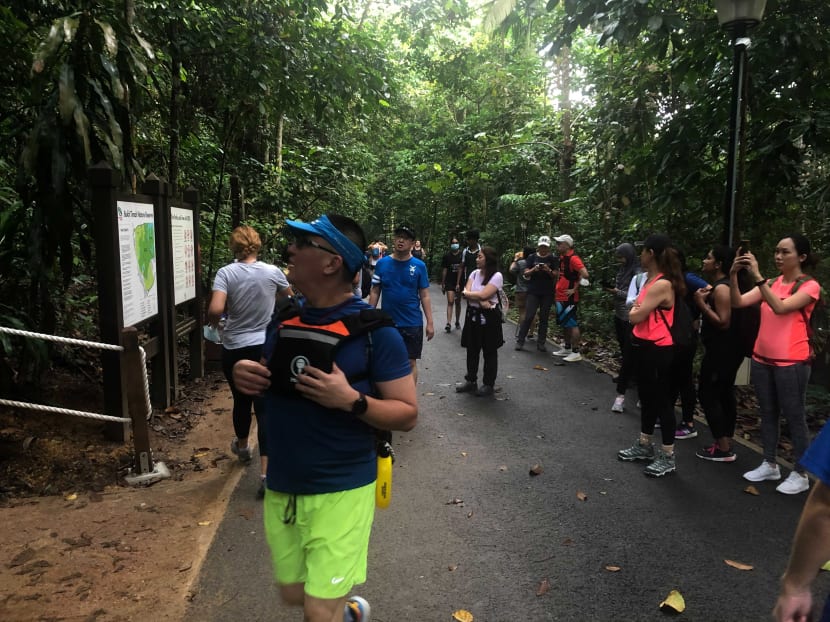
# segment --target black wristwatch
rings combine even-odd
[[[368,403],[366,397],[363,393],[359,393],[359,397],[353,402],[351,410],[351,414],[355,416],[360,416],[366,413],[368,407]]]

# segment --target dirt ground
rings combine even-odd
[[[148,487],[131,488],[122,481],[132,458],[131,446],[104,441],[101,425],[93,420],[62,416],[60,420],[32,411],[0,413],[0,515],[4,527],[0,535],[0,621],[71,621],[181,620],[190,595],[190,589],[226,507],[228,498],[244,469],[229,452],[231,402],[226,383],[218,373],[185,388],[182,399],[164,413],[156,413],[150,425],[154,461],[163,461],[173,476]],[[80,385],[49,404],[101,413],[89,405],[99,399]],[[58,377],[53,384],[56,390],[65,385]]]

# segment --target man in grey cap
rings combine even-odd
[[[582,360],[579,348],[581,338],[577,316],[577,305],[579,298],[579,288],[582,280],[588,280],[588,272],[580,257],[576,255],[573,248],[574,244],[573,238],[567,233],[554,238],[556,242],[560,260],[559,279],[556,285],[556,304],[557,322],[564,332],[564,346],[553,353],[554,356],[563,357],[566,362],[574,362]]]
[[[554,300],[554,287],[557,281],[557,258],[550,252],[551,240],[547,235],[539,237],[536,252],[529,255],[525,261],[526,267],[520,278],[524,279],[527,287],[526,310],[525,318],[519,329],[515,346],[515,350],[522,350],[531,325],[538,309],[539,315],[537,342],[537,350],[541,352],[547,351],[545,346],[548,326],[548,319]]]

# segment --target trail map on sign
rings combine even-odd
[[[158,310],[154,217],[154,208],[153,204],[123,201],[117,201],[117,210],[123,317],[123,326],[134,325],[157,314]]]

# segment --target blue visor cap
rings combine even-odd
[[[324,214],[310,223],[305,223],[298,221],[286,220],[286,225],[295,232],[301,232],[324,238],[342,258],[347,269],[353,274],[359,270],[365,261],[365,257],[363,251],[333,225]]]

